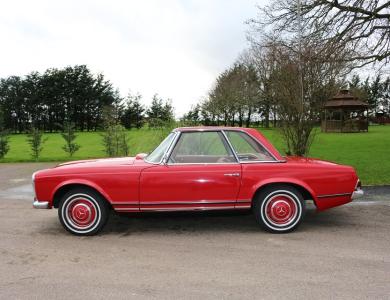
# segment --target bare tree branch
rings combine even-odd
[[[379,68],[390,61],[390,1],[376,0],[303,0],[301,8],[303,38],[321,37],[321,41],[327,48],[341,50],[345,50],[349,55],[344,58],[349,62],[356,62],[355,67],[375,63],[380,63]],[[267,36],[271,33],[280,37],[285,40],[293,40],[297,32],[298,12],[296,0],[273,0],[267,7],[259,7],[259,17],[248,21],[252,26],[253,31],[250,36],[255,40],[257,35]]]

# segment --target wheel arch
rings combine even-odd
[[[85,188],[95,192],[99,194],[110,206],[111,208],[111,200],[109,196],[97,185],[93,183],[88,181],[81,180],[79,181],[70,181],[64,182],[57,186],[53,193],[51,198],[52,200],[53,205],[51,205],[55,208],[58,208],[60,199],[62,198],[62,196],[72,189],[77,188]]]
[[[251,205],[253,206],[254,200],[259,193],[263,190],[268,187],[282,185],[286,185],[291,186],[295,188],[301,193],[304,200],[313,200],[314,203],[317,207],[317,199],[314,192],[309,186],[302,182],[283,179],[275,181],[267,181],[260,184],[255,187],[254,192],[251,199],[252,203]]]

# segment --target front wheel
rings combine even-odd
[[[294,187],[286,185],[279,185],[277,186],[273,186],[267,187],[259,193],[254,200],[254,204],[253,207],[256,220],[265,230],[275,233],[282,233],[289,232],[297,228],[303,219],[305,212],[305,202],[300,192]]]
[[[97,193],[91,190],[82,188],[76,188],[78,189],[73,189],[66,193],[61,199],[59,204],[58,213],[59,219],[64,228],[71,233],[77,235],[93,235],[99,232],[104,226],[108,218],[108,206],[106,201]]]

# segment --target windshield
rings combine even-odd
[[[170,133],[160,144],[156,149],[147,156],[145,160],[148,162],[155,163],[160,163],[167,149],[170,145],[175,135],[174,133]]]

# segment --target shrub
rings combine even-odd
[[[126,129],[121,125],[109,125],[106,129],[102,135],[103,139],[103,146],[104,144],[106,154],[110,157],[127,156],[129,153],[128,138]]]
[[[0,159],[4,158],[4,157],[8,152],[10,150],[9,143],[9,138],[8,131],[6,130],[1,130],[0,133]]]
[[[37,161],[38,161],[41,152],[43,148],[42,146],[43,144],[47,139],[48,138],[44,139],[43,137],[43,133],[38,129],[34,127],[33,126],[27,136],[27,141],[30,145],[32,158]]]
[[[66,123],[63,127],[63,133],[61,133],[62,136],[65,141],[65,145],[62,148],[65,152],[69,154],[70,157],[72,157],[74,153],[80,149],[80,145],[74,142],[77,136],[74,129],[75,128],[74,123]]]

